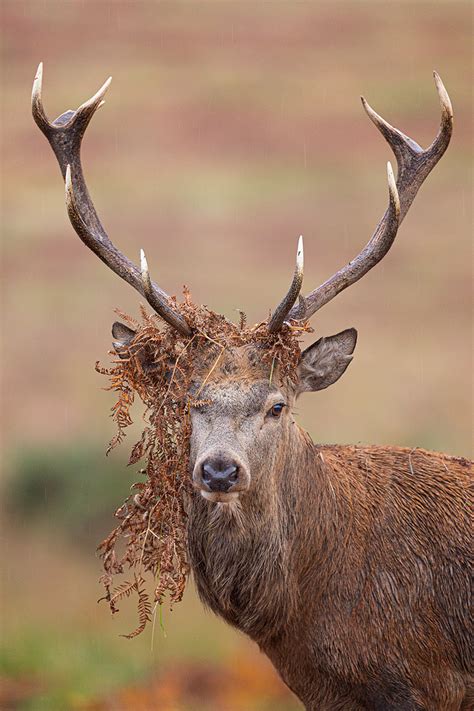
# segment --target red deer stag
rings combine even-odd
[[[473,677],[470,665],[469,604],[469,525],[468,486],[472,470],[467,460],[414,448],[315,445],[292,418],[293,403],[302,392],[322,390],[338,380],[351,362],[358,332],[352,328],[318,340],[302,353],[293,379],[269,370],[256,344],[227,349],[205,384],[197,362],[193,387],[201,389],[205,404],[193,410],[190,446],[190,473],[194,488],[188,512],[189,556],[199,595],[208,607],[255,640],[308,710],[448,711],[473,709]],[[452,131],[452,107],[439,75],[433,74],[441,105],[441,124],[437,137],[426,150],[385,121],[362,99],[364,109],[394,151],[398,166],[397,183],[388,164],[389,204],[370,241],[355,258],[305,298],[300,297],[303,268],[302,242],[298,247],[296,271],[290,289],[267,322],[271,335],[305,320],[376,265],[390,249],[398,229],[420,187],[448,147]],[[186,340],[193,332],[174,302],[150,278],[143,252],[140,268],[128,260],[110,241],[97,215],[85,183],[80,160],[80,144],[91,117],[101,105],[110,80],[87,102],[50,123],[42,107],[41,64],[34,82],[32,101],[34,119],[56,154],[66,186],[67,211],[77,235],[102,261],[146,298],[156,313]],[[117,322],[112,326],[116,350],[131,342],[135,331]]]

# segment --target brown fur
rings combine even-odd
[[[250,472],[250,483],[235,502],[216,503],[194,493],[189,512],[188,536],[192,568],[201,600],[215,612],[256,641],[272,661],[286,683],[310,710],[362,709],[451,711],[472,709],[473,678],[470,665],[469,606],[469,523],[468,488],[473,471],[469,461],[427,451],[388,447],[316,446],[293,420],[290,409],[299,388],[275,381],[270,384],[252,361],[252,355],[228,353],[203,392],[213,403],[194,415],[190,465],[195,467],[202,451],[231,450]],[[285,398],[289,406],[278,422],[267,422],[265,411],[274,397]]]
[[[215,342],[212,321],[222,336],[224,321],[185,303],[180,308],[152,283],[143,254],[140,271],[114,247],[101,224],[87,190],[80,161],[80,145],[86,127],[102,101],[111,80],[76,111],[66,111],[53,124],[47,119],[42,103],[42,63],[33,83],[32,108],[34,120],[50,142],[65,178],[68,213],[78,235],[109,267],[146,297],[156,311],[189,345],[203,336],[222,350],[223,361],[190,389],[194,401],[190,455],[194,491],[188,526],[190,553],[200,596],[219,614],[257,641],[308,709],[427,709],[448,711],[472,706],[472,677],[468,677],[467,462],[435,454],[391,448],[315,447],[291,419],[291,406],[299,393],[328,387],[343,374],[351,360],[357,336],[353,328],[317,342],[303,353],[296,372],[298,347],[280,339],[286,320],[308,318],[384,258],[421,184],[444,153],[452,135],[452,106],[438,74],[434,74],[442,109],[441,124],[437,137],[426,151],[381,119],[363,100],[366,111],[392,147],[398,163],[397,186],[389,166],[390,204],[367,246],[349,263],[295,306],[302,282],[302,250],[299,246],[295,276],[289,291],[266,324],[237,335],[227,323],[225,343]],[[126,561],[135,563],[144,520],[142,506],[151,505],[140,556],[149,570],[161,570],[155,601],[167,590],[178,600],[183,589],[186,565],[182,544],[180,583],[165,576],[173,570],[173,536],[166,532],[165,568],[148,542],[149,519],[163,493],[182,494],[187,457],[183,451],[176,456],[177,431],[188,433],[187,386],[171,404],[167,399],[148,402],[149,386],[156,365],[165,376],[164,352],[155,362],[139,365],[135,386],[153,413],[152,423],[132,453],[132,462],[148,454],[148,484],[140,486],[129,515],[122,506],[120,525],[103,544],[107,597],[113,610],[112,574],[122,571],[113,547],[124,529],[129,537]],[[126,365],[110,370],[120,397],[114,412],[119,426],[118,443],[130,421],[128,410],[133,393],[124,376]],[[133,330],[114,325],[117,353],[125,361],[142,359],[126,349],[133,341]],[[279,350],[282,370],[286,364],[292,385],[273,378],[273,366]],[[144,592],[139,593],[142,604],[139,633],[150,617]],[[185,513],[179,498],[175,531],[181,531]],[[265,359],[264,342],[273,365],[269,376],[262,369]],[[173,422],[165,421],[165,404],[175,406]],[[171,341],[176,370],[185,366]],[[252,368],[241,366],[249,354],[255,356]],[[169,441],[166,448],[157,443],[157,433]],[[232,346],[259,342],[261,349]],[[141,580],[135,578],[135,590],[141,590]],[[183,370],[185,384],[192,374]],[[166,478],[174,483],[165,492]]]

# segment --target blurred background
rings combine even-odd
[[[305,287],[308,292],[353,257],[368,240],[387,201],[385,162],[393,156],[359,105],[362,92],[377,111],[424,146],[432,142],[440,115],[431,70],[438,69],[454,102],[455,132],[450,149],[420,192],[389,255],[375,270],[317,314],[314,339],[354,325],[360,331],[356,357],[345,377],[331,389],[301,398],[298,418],[317,442],[400,444],[471,456],[471,148],[471,5],[467,2],[162,2],[2,0],[3,112],[3,316],[2,335],[3,565],[1,709],[59,710],[158,709],[165,711],[293,711],[300,707],[254,645],[202,609],[190,584],[184,602],[163,614],[163,627],[130,641],[118,637],[135,626],[134,602],[112,620],[106,606],[98,605],[100,565],[94,548],[113,526],[113,515],[138,473],[126,468],[127,454],[140,430],[140,418],[125,443],[106,460],[104,450],[115,429],[108,415],[114,399],[93,367],[97,358],[107,364],[115,306],[137,316],[139,297],[83,246],[68,223],[59,171],[50,148],[30,117],[30,90],[39,60],[44,62],[44,103],[51,119],[88,99],[111,73],[115,77],[104,107],[93,119],[82,148],[86,177],[102,220],[118,247],[134,260],[144,246],[154,277],[168,293],[180,293],[184,283],[191,288],[194,299],[236,320],[242,308],[251,322],[262,319],[281,297],[291,277],[298,234],[305,235]]]

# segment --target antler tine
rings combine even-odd
[[[362,96],[361,98],[365,111],[387,141],[396,157],[398,169],[396,187],[390,164],[388,170],[389,192],[389,205],[369,242],[355,258],[305,298],[306,309],[303,317],[299,306],[293,306],[287,318],[308,318],[335,297],[340,292],[360,279],[382,259],[393,244],[399,226],[409,209],[421,185],[447,149],[451,138],[453,126],[453,113],[450,99],[438,74],[434,71],[434,78],[441,106],[441,121],[439,130],[435,139],[427,149],[423,149],[413,140],[392,126],[374,111]]]
[[[184,318],[171,307],[168,295],[157,285],[150,280],[149,289],[145,289],[140,269],[115,247],[101,223],[89,194],[82,169],[80,153],[81,143],[86,129],[93,115],[104,103],[103,98],[112,81],[110,77],[94,96],[80,106],[76,111],[68,110],[51,123],[44,110],[42,100],[42,63],[40,63],[33,85],[32,96],[32,112],[34,120],[49,142],[57,158],[65,183],[67,211],[72,225],[81,240],[112,270],[144,296],[157,313],[169,324],[185,336],[191,335],[191,330]]]
[[[149,304],[159,313],[163,309],[163,305],[157,296],[152,283],[149,272],[148,265],[144,250],[140,249],[140,264],[142,281],[144,294]],[[188,332],[183,335],[191,336],[191,329],[188,329]]]
[[[303,243],[303,236],[301,235],[298,241],[295,270],[292,282],[287,293],[270,318],[268,324],[268,332],[275,333],[279,331],[300,294],[303,280],[304,254]]]

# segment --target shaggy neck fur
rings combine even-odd
[[[322,467],[318,467],[319,457],[307,434],[292,423],[290,430],[260,478],[261,484],[231,504],[217,504],[204,500],[198,492],[194,494],[189,517],[188,532],[191,563],[199,594],[204,603],[232,624],[248,634],[263,647],[271,645],[294,625],[309,572],[314,573],[315,556],[322,567],[327,565],[331,546],[330,529],[338,518],[331,481],[324,479]],[[306,531],[301,529],[301,520],[311,522],[311,529]],[[302,550],[308,551],[308,560],[301,556]]]
[[[268,462],[265,483],[243,495],[236,507],[220,508],[195,493],[189,515],[189,545],[191,562],[199,594],[207,606],[254,639],[270,658],[283,678],[311,711],[325,709],[351,711],[364,709],[454,711],[471,709],[472,679],[469,674],[470,638],[467,630],[469,586],[467,541],[469,537],[468,508],[459,504],[466,500],[471,466],[467,461],[421,450],[375,447],[314,446],[304,432],[292,424],[279,452],[287,452],[278,462]],[[433,490],[441,492],[433,506]]]

